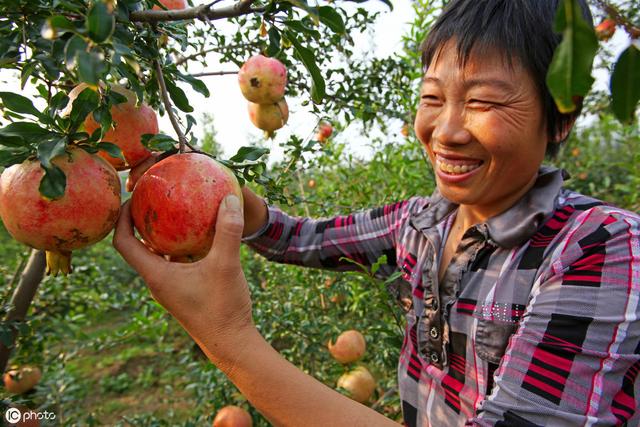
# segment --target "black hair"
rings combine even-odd
[[[430,30],[428,35],[421,47],[422,55],[422,64],[424,72],[448,41],[455,40],[460,65],[464,66],[473,52],[480,53],[495,50],[502,53],[508,64],[513,67],[513,57],[530,73],[537,87],[546,121],[548,140],[546,155],[551,158],[556,155],[563,140],[558,140],[558,136],[563,134],[562,130],[571,127],[580,113],[582,106],[582,99],[575,100],[578,106],[573,113],[564,114],[559,111],[546,85],[546,75],[555,50],[561,40],[561,34],[554,32],[553,26],[558,0],[451,0]],[[578,0],[584,17],[587,23],[593,26],[593,20],[586,0]]]

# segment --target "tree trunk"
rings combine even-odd
[[[26,266],[22,273],[20,280],[14,292],[10,302],[11,308],[6,319],[7,322],[24,320],[29,307],[44,276],[45,268],[45,252],[33,249]],[[17,336],[17,330],[13,328],[10,339],[11,344],[8,348],[4,343],[0,343],[0,373],[5,371],[11,352],[14,347]]]

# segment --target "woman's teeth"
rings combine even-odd
[[[441,158],[436,159],[436,164],[439,169],[449,174],[464,174],[476,169],[481,166],[482,162],[471,164],[455,164],[449,163],[445,160]]]

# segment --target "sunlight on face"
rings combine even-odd
[[[511,206],[532,186],[545,153],[547,138],[542,106],[533,80],[527,71],[515,61],[511,68],[497,51],[471,55],[464,68],[460,66],[454,42],[450,41],[441,50],[429,66],[424,76],[415,124],[416,135],[426,149],[435,171],[438,188],[447,199],[474,210],[478,217],[486,218],[497,214]]]

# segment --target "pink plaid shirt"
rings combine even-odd
[[[396,204],[331,219],[315,220],[288,216],[276,208],[269,207],[269,222],[260,233],[244,240],[271,261],[336,270],[353,269],[343,256],[369,266],[386,254],[388,262],[377,273],[382,279],[401,269],[403,275],[394,288],[395,297],[405,302],[407,323],[398,369],[398,382],[406,426],[571,426],[640,425],[638,371],[640,367],[640,216],[562,188],[564,172],[543,166],[533,189],[509,210],[467,230],[441,283],[438,279],[440,249],[458,207],[435,193],[429,198],[416,197]]]

